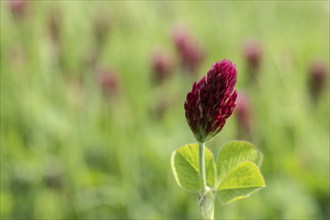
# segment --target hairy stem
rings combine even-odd
[[[206,180],[205,162],[205,143],[199,143],[199,166],[200,176],[200,180],[202,188],[202,192],[205,193],[207,185]]]
[[[201,213],[204,220],[213,220],[214,218],[214,196],[215,196],[211,189],[207,186],[206,176],[205,157],[205,143],[199,143],[199,168],[200,174],[201,190],[199,194],[199,204]]]

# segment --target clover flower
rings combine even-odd
[[[239,133],[239,137],[242,138],[242,136],[248,135],[248,137],[251,133],[252,129],[252,115],[251,102],[247,94],[242,91],[240,91],[236,101],[235,116],[236,116]]]
[[[183,27],[178,27],[174,29],[173,34],[173,40],[178,54],[181,60],[181,67],[185,70],[186,70],[190,73],[194,73],[198,68],[201,64],[204,58],[204,53],[202,49],[197,40],[193,38],[189,31],[188,31]]]
[[[114,95],[118,92],[119,88],[119,81],[118,74],[114,71],[110,69],[100,69],[98,73],[99,81],[100,84],[105,94],[106,93],[108,95]]]
[[[209,140],[219,133],[225,124],[227,118],[230,117],[235,107],[235,102],[237,97],[237,93],[234,89],[237,73],[236,67],[230,60],[223,60],[214,64],[208,72],[200,81],[193,84],[191,91],[187,94],[185,104],[184,102],[185,115],[188,123],[197,141],[203,143]]]
[[[258,41],[254,40],[250,40],[246,42],[244,46],[244,55],[246,62],[247,66],[247,70],[253,79],[254,78],[255,78],[259,70],[261,64],[262,58],[262,47],[260,43]]]
[[[25,16],[26,12],[27,5],[27,1],[25,0],[10,0],[9,2],[9,6],[11,11],[15,17],[19,17],[20,18],[24,16]]]
[[[163,52],[161,52],[159,51],[152,56],[152,68],[154,81],[157,83],[160,83],[166,80],[171,74],[172,64],[170,58]]]
[[[318,101],[317,100],[321,94],[325,86],[327,75],[327,69],[325,63],[324,63],[320,60],[316,60],[318,61],[314,61],[310,66],[309,71],[309,90],[312,97],[314,101]]]

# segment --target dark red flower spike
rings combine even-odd
[[[223,60],[214,64],[207,74],[200,81],[193,84],[192,89],[187,95],[184,105],[186,118],[189,125],[197,140],[201,143],[203,143],[209,140],[219,133],[225,124],[227,118],[230,117],[235,107],[235,102],[237,97],[237,93],[234,89],[236,82],[237,72],[236,67],[230,60]]]

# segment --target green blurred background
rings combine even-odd
[[[183,103],[192,83],[204,75],[214,62],[227,57],[238,66],[238,90],[247,93],[250,99],[253,118],[253,132],[246,139],[256,144],[264,156],[262,170],[267,184],[266,188],[246,199],[224,206],[217,202],[215,218],[227,219],[329,219],[329,76],[318,100],[312,100],[308,89],[309,67],[313,60],[323,60],[329,72],[329,1],[233,1],[162,2],[158,1],[28,1],[23,12],[12,12],[9,1],[1,1],[1,72],[1,165],[0,216],[4,219],[102,219],[196,219],[200,217],[196,195],[183,190],[176,185],[170,166],[171,152],[181,145],[194,142],[194,138],[185,120]],[[204,59],[196,74],[184,74],[181,68],[173,68],[172,75],[165,82],[153,83],[152,57],[155,50],[160,49],[168,53],[176,67],[179,59],[172,39],[173,29],[178,24],[185,26],[204,49]],[[243,52],[244,42],[252,37],[262,45],[263,55],[259,73],[256,80],[250,81]],[[207,145],[216,154],[220,146],[227,141],[240,138],[237,120],[233,114],[218,136]],[[97,72],[100,67],[113,70],[117,78],[115,92],[105,93],[99,81]]]

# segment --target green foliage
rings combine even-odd
[[[264,187],[265,187],[265,182],[258,168],[254,162],[246,161],[239,164],[227,174],[223,180],[219,185],[217,189],[219,198],[223,203],[229,203],[239,199],[245,198],[254,192]]]
[[[205,158],[207,182],[209,187],[214,188],[213,191],[218,191],[218,197],[222,203],[229,203],[233,201],[247,197],[254,192],[264,187],[265,187],[265,182],[258,168],[261,164],[262,156],[257,150],[253,144],[243,141],[233,141],[225,144],[222,148],[217,159],[217,170],[215,167],[213,156],[210,150],[206,148],[205,153]],[[188,144],[190,145],[185,145],[173,152],[171,163],[173,172],[178,185],[189,191],[197,191],[201,190],[198,159],[198,144]],[[215,175],[216,177],[216,186],[214,187]]]
[[[218,182],[217,181],[218,185],[228,174],[228,173],[240,163],[244,161],[251,161],[255,163],[259,166],[261,165],[262,159],[262,155],[261,153],[257,151],[256,147],[252,144],[248,142],[244,141],[232,141],[223,145],[218,155],[216,163],[218,174],[217,178]]]
[[[180,186],[187,190],[192,191],[198,191],[201,189],[199,175],[198,152],[198,144],[188,144],[190,145],[185,145],[173,152],[171,160],[172,169],[176,180],[179,186]],[[206,174],[207,184],[212,187],[214,186],[216,173],[215,168],[215,163],[213,157],[213,155],[209,149],[205,148],[205,160]]]

